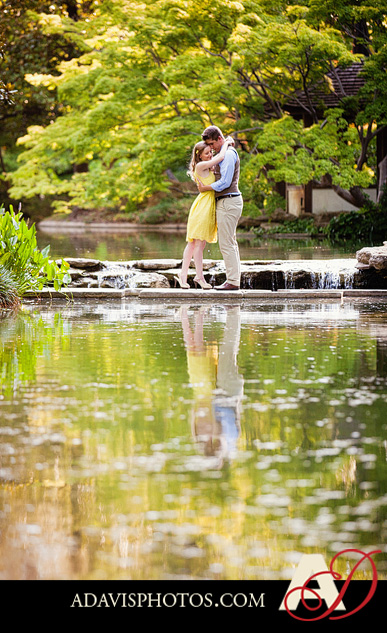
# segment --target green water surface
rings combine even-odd
[[[382,550],[376,558],[380,577],[386,576],[387,486],[386,442],[387,438],[387,303],[358,300],[334,301],[282,301],[257,304],[158,304],[127,300],[120,302],[48,305],[28,303],[16,314],[0,320],[0,579],[289,579],[302,553],[322,553],[328,560],[338,552],[351,549]],[[349,551],[340,558],[343,572],[356,556]],[[369,577],[367,567],[359,577]]]

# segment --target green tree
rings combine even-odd
[[[197,0],[164,0],[137,2],[126,0],[103,0],[86,20],[57,14],[40,16],[39,27],[50,37],[59,32],[77,44],[80,55],[59,62],[54,72],[34,72],[25,77],[33,86],[50,90],[62,105],[61,113],[51,125],[34,124],[18,142],[22,150],[19,167],[12,173],[12,195],[17,199],[34,195],[57,195],[56,208],[110,208],[131,211],[156,191],[169,191],[171,170],[181,178],[192,146],[205,126],[214,123],[234,135],[242,160],[242,187],[246,198],[259,206],[270,199],[277,183],[284,180],[290,183],[329,182],[341,196],[360,207],[365,202],[364,189],[376,180],[375,140],[386,124],[385,17],[382,2],[355,4],[344,1],[321,5],[313,0],[302,3],[280,0],[228,2]],[[327,77],[356,62],[363,65],[365,84],[358,96],[337,95],[336,109],[326,110],[314,94],[333,91]],[[303,119],[292,116],[291,103],[301,105]],[[368,23],[367,38],[360,26]]]
[[[110,207],[131,209],[155,191],[166,191],[169,185],[167,170],[179,169],[187,163],[191,147],[198,137],[202,128],[214,119],[224,121],[232,104],[228,89],[230,75],[225,70],[221,54],[222,41],[217,42],[218,14],[206,25],[206,3],[189,4],[190,14],[185,9],[185,3],[163,2],[141,4],[115,1],[103,3],[93,19],[87,25],[78,23],[78,34],[87,31],[84,41],[89,48],[80,58],[62,63],[58,68],[60,74],[28,76],[32,83],[57,89],[59,100],[66,105],[67,113],[48,127],[34,125],[20,141],[28,150],[21,156],[22,165],[14,175],[13,195],[18,198],[24,195],[47,194],[68,195],[71,205],[86,208]],[[203,39],[213,36],[219,55],[212,46],[211,55],[198,42],[196,33],[201,31],[200,23],[208,29],[203,35]],[[46,29],[50,32],[59,27],[51,21],[46,21]],[[235,22],[238,12],[235,8],[229,18]],[[221,2],[216,2],[217,14],[221,13]],[[66,29],[67,23],[62,19],[60,29]],[[226,36],[231,29],[222,26]]]
[[[76,0],[69,0],[54,4],[47,0],[25,0],[21,3],[17,0],[0,0],[0,178],[3,182],[0,189],[3,201],[7,199],[9,183],[9,173],[13,171],[17,165],[17,157],[20,151],[16,143],[18,138],[26,133],[29,125],[38,125],[47,126],[63,113],[63,106],[57,98],[55,90],[49,90],[44,86],[35,86],[26,80],[26,74],[38,72],[45,73],[56,72],[57,65],[62,60],[75,58],[79,53],[78,46],[82,46],[82,41],[71,37],[71,33],[57,31],[49,34],[43,29],[44,17],[39,19],[38,15],[47,15],[46,19],[58,19],[60,15],[67,18],[69,23],[84,19],[91,12],[94,2],[83,2]]]

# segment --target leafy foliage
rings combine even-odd
[[[4,266],[0,265],[0,316],[1,314],[1,310],[7,310],[16,307],[20,302],[20,298],[18,293],[17,284],[10,270],[9,270]]]
[[[268,203],[276,184],[283,181],[293,184],[327,180],[338,193],[357,206],[364,204],[363,189],[376,182],[375,138],[387,121],[387,102],[385,9],[379,0],[375,0],[361,7],[346,0],[324,4],[311,0],[296,4],[287,0],[242,0],[238,2],[213,0],[210,9],[207,0],[143,0],[103,0],[92,5],[86,19],[81,13],[76,21],[59,8],[53,13],[32,14],[37,28],[49,38],[62,37],[76,52],[58,57],[55,69],[29,70],[25,77],[31,87],[52,96],[60,107],[51,124],[39,120],[18,138],[19,166],[13,170],[11,194],[16,199],[39,195],[57,197],[56,208],[110,209],[132,212],[155,192],[169,192],[168,170],[177,171],[188,162],[191,148],[205,126],[215,124],[234,136],[242,161],[241,185],[246,201],[261,208]],[[334,88],[327,75],[356,62],[363,63],[365,84],[358,96],[337,92],[338,107],[328,111],[313,94],[330,95]],[[300,106],[301,117],[291,116],[290,103]],[[359,52],[353,50],[353,42],[359,42]],[[364,22],[368,25],[363,34],[359,27]]]
[[[288,220],[284,222],[279,226],[263,229],[262,227],[253,228],[253,232],[257,235],[284,233],[305,233],[311,236],[316,236],[324,233],[323,227],[317,226],[313,218],[293,218],[295,219]]]
[[[384,186],[382,195],[379,204],[375,204],[369,201],[367,205],[361,209],[340,215],[331,219],[325,232],[332,242],[344,241],[355,242],[359,240],[365,240],[369,244],[379,243],[386,239],[387,233],[387,187]]]
[[[47,0],[0,0],[0,44],[1,78],[12,93],[12,100],[7,104],[3,104],[0,114],[2,144],[9,148],[10,141],[25,132],[29,125],[34,124],[48,125],[61,112],[62,104],[56,100],[56,94],[43,86],[35,86],[26,80],[26,74],[38,72],[46,74],[54,73],[57,66],[61,61],[75,58],[79,53],[78,44],[82,44],[66,32],[59,29],[48,34],[44,28],[44,23],[51,20],[55,23],[60,16],[70,24],[76,18],[87,18],[86,3],[67,1],[55,4]],[[78,16],[72,12],[73,20],[69,16],[70,4],[78,5]]]
[[[9,212],[0,207],[0,269],[4,283],[21,298],[27,291],[39,291],[45,286],[52,285],[55,290],[59,290],[70,281],[67,262],[62,261],[60,265],[49,259],[49,246],[40,251],[37,245],[35,224],[29,227],[23,218],[21,212],[16,213],[11,206]]]

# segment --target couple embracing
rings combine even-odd
[[[198,142],[193,149],[188,173],[198,186],[199,193],[190,210],[187,226],[187,245],[184,251],[181,272],[176,279],[182,288],[189,288],[187,277],[191,260],[194,259],[196,274],[193,282],[205,290],[213,287],[204,280],[203,269],[203,254],[206,243],[215,243],[219,238],[219,246],[226,268],[226,282],[219,286],[215,286],[215,290],[240,290],[240,263],[239,252],[236,236],[236,228],[243,209],[243,199],[238,187],[240,164],[239,155],[233,146],[234,140],[229,137],[225,138],[218,127],[210,126],[202,133],[202,141]]]

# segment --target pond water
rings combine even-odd
[[[115,231],[111,228],[103,232],[91,228],[76,231],[72,230],[60,232],[56,229],[52,231],[37,231],[38,244],[41,249],[50,244],[50,254],[55,258],[66,257],[79,257],[94,258],[111,261],[122,261],[142,259],[181,258],[186,243],[184,230],[176,231],[154,230],[138,231]],[[238,233],[238,241],[241,259],[247,260],[256,259],[270,260],[274,259],[289,260],[312,259],[330,259],[354,257],[357,247],[347,244],[333,245],[326,240],[314,239],[258,239],[250,234]],[[207,244],[204,254],[205,259],[222,259],[218,244]],[[360,249],[365,244],[359,244]]]
[[[351,299],[346,302],[279,300],[275,303],[174,304],[131,301],[60,305],[26,303],[21,311],[0,321],[1,378],[0,399],[0,478],[1,579],[289,579],[302,553],[321,553],[328,562],[337,552],[353,548],[383,550],[376,558],[379,577],[386,577],[387,483],[387,388],[387,303]],[[352,554],[345,554],[338,571],[347,574]],[[369,578],[367,568],[359,572],[361,578]]]

